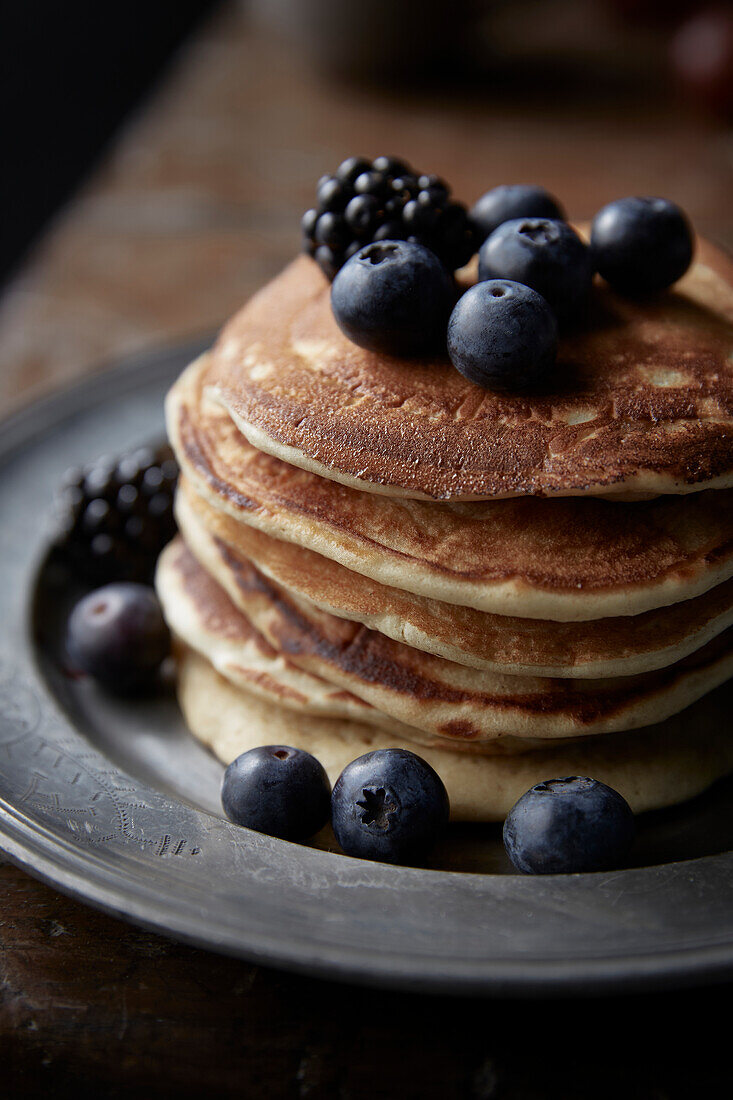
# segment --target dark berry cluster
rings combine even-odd
[[[684,274],[692,261],[694,237],[686,216],[674,203],[660,198],[630,197],[607,204],[593,219],[589,247],[567,222],[558,201],[543,188],[529,185],[501,185],[483,195],[467,215],[462,207],[447,202],[436,216],[429,194],[448,195],[442,182],[388,175],[406,166],[380,157],[366,173],[363,161],[344,161],[337,174],[318,185],[322,206],[346,203],[341,212],[312,210],[305,215],[306,247],[332,276],[331,303],[336,322],[350,340],[368,350],[398,356],[442,353],[446,348],[453,365],[471,381],[498,390],[524,389],[545,383],[555,361],[559,329],[575,324],[587,308],[596,271],[619,293],[640,298],[666,289]],[[349,218],[358,198],[347,198],[364,178],[378,176],[375,167],[396,186],[426,186],[400,208],[401,223],[365,223],[364,232],[373,238],[366,244],[351,240]],[[478,251],[478,281],[456,301],[456,288],[446,269],[467,261],[477,239],[483,240]],[[463,253],[453,241],[450,263],[435,240],[453,209],[460,210]],[[433,217],[423,239],[404,232],[418,207]],[[345,252],[334,255],[329,231],[338,226]]]
[[[377,157],[373,162],[352,156],[341,164],[335,174],[322,177],[317,186],[317,205],[305,213],[302,220],[303,250],[313,256],[329,279],[333,279],[336,273],[353,254],[366,244],[382,240],[405,240],[423,245],[435,253],[451,272],[468,262],[480,243],[479,235],[464,206],[452,200],[448,185],[436,176],[415,173],[405,162],[390,157]]]
[[[80,578],[91,583],[101,583],[112,580],[147,582],[152,580],[157,556],[174,534],[173,497],[179,469],[168,445],[157,449],[141,448],[119,459],[101,458],[83,470],[72,469],[67,472],[58,497],[59,531],[57,543]]]

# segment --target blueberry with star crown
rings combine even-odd
[[[448,822],[449,800],[445,787],[437,773],[426,761],[408,750],[392,748],[374,751],[361,756],[346,767],[334,786],[332,797],[332,826],[337,840],[346,855],[398,864],[416,864],[424,861]]]
[[[504,223],[485,240],[479,252],[479,280],[509,280],[531,287],[549,303],[561,323],[572,319],[580,313],[587,302],[591,288],[593,271],[589,249],[571,227],[562,220],[543,218],[519,218]]]

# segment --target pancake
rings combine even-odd
[[[374,582],[314,552],[271,537],[210,506],[182,477],[175,502],[178,526],[191,546],[213,537],[235,554],[250,560],[267,578],[323,610],[362,624],[400,642],[470,667],[500,673],[567,678],[604,678],[648,672],[681,660],[733,624],[733,579],[699,597],[640,615],[566,624],[495,615],[422,597]]]
[[[221,587],[213,581],[192,556],[181,539],[177,537],[161,554],[156,568],[155,587],[167,622],[174,636],[205,656],[217,671],[237,685],[287,707],[340,719],[348,718],[368,722],[379,721],[379,713],[361,699],[301,670],[271,646],[243,613],[238,611]],[[393,723],[396,732],[405,733],[398,723]]]
[[[562,621],[580,621],[639,614],[698,596],[733,576],[733,490],[709,491],[630,504],[592,499],[524,499],[452,504],[397,499],[359,491],[299,469],[250,446],[221,407],[205,398],[203,390],[208,360],[204,356],[186,370],[170,391],[166,405],[169,436],[186,477],[211,505],[266,534],[305,547],[379,583],[436,600],[494,614]]]
[[[226,679],[234,685],[294,711],[360,721],[377,727],[392,736],[419,744],[444,743],[444,739],[406,725],[355,696],[299,668],[271,646],[229,598],[226,593],[201,567],[181,539],[177,537],[164,551],[159,560],[155,583],[164,614],[179,650],[182,645],[200,654]],[[521,752],[544,747],[545,741],[508,736],[481,746],[467,740],[457,746],[468,752]]]
[[[300,668],[347,690],[401,722],[448,744],[491,746],[510,735],[525,738],[576,737],[634,728],[658,722],[687,706],[733,674],[733,628],[675,666],[640,676],[598,680],[574,680],[504,675],[472,669],[420,651],[350,621],[322,612],[266,578],[252,563],[210,540],[201,539],[190,546],[205,571],[216,580],[273,647]]]
[[[634,734],[615,734],[541,752],[510,756],[474,756],[438,749],[420,749],[418,753],[436,769],[448,789],[453,820],[482,821],[502,820],[518,798],[536,782],[576,774],[599,779],[620,792],[636,812],[665,807],[691,798],[733,769],[733,740],[729,733],[730,691],[723,688],[664,724]],[[302,713],[294,724],[291,711],[234,687],[215,672],[212,666],[197,654],[185,650],[179,659],[179,699],[189,730],[226,764],[248,749],[266,744],[285,744],[311,752],[321,761],[333,783],[349,761],[370,750],[391,747],[415,748],[410,742],[401,742],[364,724]]]
[[[432,360],[405,360],[368,352],[349,341],[338,329],[330,305],[330,285],[313,260],[302,255],[256,295],[224,328],[206,369],[206,382],[253,446],[308,471],[362,489],[396,496],[458,501],[529,495],[667,494],[733,486],[733,264],[710,245],[700,243],[697,261],[671,291],[640,303],[623,299],[598,281],[586,327],[562,340],[551,392],[519,396],[491,392],[465,380],[445,357]]]

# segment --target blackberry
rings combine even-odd
[[[178,466],[169,445],[156,449],[144,447],[117,459],[105,455],[85,468],[68,470],[56,499],[58,526],[56,545],[80,579],[96,584],[117,581],[151,582],[159,553],[175,533],[176,528],[173,512],[173,498],[178,475]]]
[[[425,246],[438,256],[448,270],[453,271],[467,263],[481,242],[481,235],[463,205],[451,199],[449,186],[437,176],[415,173],[404,161],[380,156],[370,162],[351,156],[341,164],[334,174],[322,177],[316,187],[316,206],[307,211],[302,219],[303,250],[315,259],[330,281],[349,257],[365,245],[380,240],[404,240]]]

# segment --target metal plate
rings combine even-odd
[[[433,991],[522,995],[599,992],[733,977],[733,852],[732,784],[720,783],[706,796],[673,811],[644,816],[634,866],[611,874],[530,878],[507,873],[497,829],[454,829],[438,856],[439,866],[485,871],[397,868],[354,860],[331,852],[289,844],[233,827],[220,816],[217,793],[222,769],[186,732],[172,696],[134,704],[109,701],[86,682],[72,682],[60,673],[54,647],[72,593],[64,576],[44,559],[54,487],[65,467],[149,441],[162,435],[162,399],[169,382],[199,349],[192,346],[145,356],[32,406],[3,424],[0,441],[0,846],[14,861],[55,886],[108,912],[193,943],[266,963],[336,978]]]

